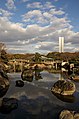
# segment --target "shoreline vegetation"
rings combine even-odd
[[[21,72],[26,69],[31,69],[35,70],[38,69],[42,70],[46,70],[50,73],[54,73],[61,72],[59,73],[65,72],[65,73],[70,80],[77,79],[79,79],[79,52],[69,53],[71,52],[65,52],[61,53],[57,52],[48,52],[50,53],[43,55],[45,54],[41,54],[37,52],[35,53],[18,54],[13,54],[9,53],[6,51],[6,47],[4,43],[0,43],[0,69],[5,70],[3,71],[7,73],[14,72]],[[66,62],[65,63],[62,67],[62,62]]]
[[[29,54],[30,53],[24,54],[11,54],[7,53],[5,49],[5,45],[2,43],[1,45],[0,43],[1,48],[0,46],[0,82],[1,88],[0,90],[2,90],[5,92],[2,94],[5,94],[7,90],[6,87],[9,87],[10,83],[9,80],[10,80],[7,74],[7,73],[16,72],[21,72],[21,80],[17,80],[16,83],[16,87],[23,87],[26,80],[27,81],[32,82],[33,78],[33,74],[35,76],[36,80],[42,79],[40,72],[44,70],[44,71],[48,71],[50,73],[61,73],[61,75],[60,80],[54,83],[53,87],[51,87],[51,92],[55,93],[55,95],[60,95],[59,98],[62,96],[66,96],[73,95],[73,94],[76,90],[75,83],[71,81],[65,80],[62,79],[62,75],[65,75],[66,77],[66,79],[74,79],[72,78],[76,76],[74,75],[79,75],[79,52],[72,53],[66,52],[62,53],[56,52],[52,52],[45,55],[39,54],[41,53]],[[1,104],[1,107],[0,107],[5,113],[5,108],[10,109],[10,111],[16,108],[18,108],[18,105],[17,100],[13,99],[11,99],[5,98]],[[62,67],[62,62],[66,62],[65,63]],[[66,70],[62,70],[63,67]],[[10,108],[11,107],[13,107],[14,105],[14,108]],[[9,105],[12,105],[10,107],[9,106]],[[6,104],[10,104],[8,105]]]
[[[71,52],[65,52],[61,53],[57,52],[48,52],[50,53],[43,55],[45,54],[41,54],[37,52],[35,53],[17,54],[13,54],[9,53],[6,51],[6,47],[4,43],[0,43],[0,70],[2,70],[7,73],[16,72],[21,72],[26,69],[31,69],[35,70],[37,69],[42,70],[46,70],[50,73],[55,73],[59,72],[61,73],[65,72],[65,73],[70,80],[73,80],[78,79],[77,82],[79,79],[79,52],[69,53]],[[65,63],[62,67],[62,62],[66,62]]]

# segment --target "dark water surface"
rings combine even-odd
[[[51,88],[54,83],[61,77],[59,73],[49,73],[46,71],[42,71],[41,74],[40,79],[36,79],[35,81],[35,76],[32,82],[24,81],[24,86],[22,87],[18,87],[14,86],[16,85],[15,81],[21,79],[21,74],[19,73],[12,73],[8,74],[11,78],[10,82],[10,86],[7,92],[0,100],[3,98],[7,97],[8,98],[13,98],[17,99],[18,103],[18,108],[14,110],[7,114],[2,114],[4,113],[0,112],[0,119],[45,119],[58,119],[59,115],[59,114],[63,109],[67,109],[77,111],[79,111],[79,82],[74,82],[76,86],[76,91],[73,96],[64,97],[60,97],[60,95],[55,95],[51,92]]]

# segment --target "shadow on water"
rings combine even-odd
[[[52,92],[52,94],[53,94],[59,99],[64,102],[74,103],[76,99],[74,95],[70,95],[66,96],[58,94]]]
[[[17,109],[18,105],[18,100],[15,98],[4,98],[1,100],[0,111],[2,114],[8,114],[13,110]]]
[[[42,71],[40,70],[35,70],[35,80],[43,79],[40,72]]]
[[[58,119],[58,115],[61,110],[62,108],[63,110],[63,107],[55,104],[50,101],[47,97],[41,96],[38,97],[34,99],[30,99],[26,96],[24,95],[20,97],[19,102],[19,110],[16,114],[15,112],[15,119],[19,118],[22,119],[45,119],[43,118],[48,119],[53,119],[51,118],[55,119]]]
[[[67,103],[67,104],[65,103],[64,105],[63,103],[61,104],[54,101],[52,101],[47,97],[43,96],[39,96],[36,98],[30,98],[27,96],[23,95],[19,97],[19,100],[15,99],[8,99],[11,100],[14,102],[14,106],[12,106],[12,109],[10,105],[9,105],[11,109],[9,110],[11,111],[6,111],[6,108],[4,112],[2,109],[2,113],[0,110],[1,113],[6,114],[8,115],[4,115],[4,118],[0,118],[1,119],[5,119],[5,117],[9,119],[45,119],[43,118],[48,119],[59,119],[59,115],[62,110],[67,109],[73,110],[74,106],[72,104],[72,106]],[[77,110],[79,110],[79,107],[77,107]],[[19,105],[17,105],[17,100],[18,102]],[[75,106],[75,110],[76,112],[76,108]],[[0,113],[0,117],[2,116]],[[15,109],[17,110],[14,110]],[[15,111],[12,111],[13,110]],[[6,112],[8,113],[5,113]]]
[[[9,86],[6,87],[0,91],[0,98],[4,96],[7,92],[9,88]]]
[[[56,105],[49,101],[49,99],[43,96],[39,96],[38,98],[34,99],[29,99],[27,96],[23,95],[23,97],[22,95],[18,101],[16,98],[3,98],[2,102],[2,106],[0,108],[0,119],[6,119],[4,118],[9,119],[45,119],[43,118],[48,119],[58,119],[58,115],[61,110],[59,110],[64,108],[61,106]]]

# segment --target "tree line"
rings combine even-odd
[[[40,63],[41,59],[42,54],[41,54],[37,52],[34,54],[35,53],[28,54],[30,53],[22,54],[15,54],[7,53],[5,44],[4,43],[0,43],[0,62],[3,62],[7,64],[8,62],[8,60],[17,59],[25,59],[32,60],[38,62],[39,61]],[[79,52],[72,52],[74,53],[66,52],[62,53],[56,52],[50,52],[47,54],[42,56],[48,57],[46,58],[51,58],[53,60],[61,60],[66,61],[73,62],[78,64],[79,62]]]

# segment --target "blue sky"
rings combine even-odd
[[[33,53],[37,52],[42,53],[46,53],[54,51],[59,51],[58,43],[58,39],[61,35],[62,36],[65,38],[65,42],[64,51],[67,52],[78,52],[79,50],[79,17],[78,13],[79,9],[79,0],[0,0],[0,42],[4,42],[6,45],[8,52],[13,53],[28,53],[26,52]]]

